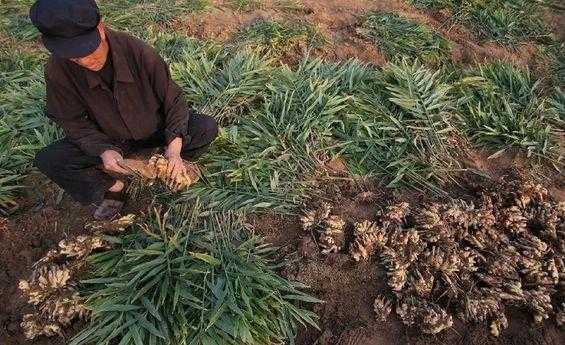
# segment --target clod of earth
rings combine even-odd
[[[497,337],[508,324],[504,308],[511,306],[528,309],[537,323],[554,316],[559,324],[564,322],[565,292],[565,204],[549,200],[548,191],[539,185],[526,183],[522,185],[507,185],[499,193],[483,192],[474,204],[456,200],[410,208],[407,203],[394,204],[379,214],[375,222],[362,222],[355,225],[354,239],[350,249],[351,256],[356,261],[369,259],[373,254],[379,257],[387,272],[387,282],[391,290],[397,314],[406,325],[418,327],[425,333],[434,334],[451,327],[455,316],[467,321],[490,323],[491,333]],[[388,314],[389,304],[387,297],[379,296],[373,304],[378,319]]]
[[[565,326],[565,303],[560,303],[562,304],[558,307],[558,311],[556,314],[556,320],[558,325],[561,326]]]
[[[366,191],[361,193],[356,196],[356,200],[363,203],[368,203],[373,202],[376,200],[377,196],[377,194],[371,191]]]
[[[60,241],[57,249],[50,249],[44,257],[37,262],[29,280],[20,280],[19,289],[27,299],[29,304],[34,305],[36,309],[34,313],[24,315],[21,325],[27,338],[33,339],[41,335],[52,336],[57,334],[62,336],[62,329],[76,319],[85,319],[89,314],[76,288],[76,280],[79,273],[86,265],[86,257],[96,250],[110,248],[111,244],[102,238],[103,234],[121,231],[133,223],[135,217],[130,215],[108,222],[96,222],[85,227],[97,230],[93,235],[81,235],[73,238]]]
[[[200,176],[200,171],[196,164],[185,161],[186,172],[171,179],[170,174],[167,173],[168,161],[164,156],[156,154],[152,156],[149,160],[126,159],[119,164],[124,168],[132,172],[144,180],[149,184],[159,181],[165,184],[174,191],[179,191],[185,189],[199,180]]]
[[[310,258],[315,257],[318,252],[318,247],[314,240],[309,236],[305,236],[299,241],[298,252],[300,256],[306,258]]]

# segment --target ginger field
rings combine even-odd
[[[196,184],[174,191],[158,181],[132,178],[124,217],[110,222],[91,222],[92,208],[77,204],[32,166],[35,152],[64,135],[44,114],[43,66],[48,56],[27,16],[32,0],[0,0],[0,344],[249,344],[350,345],[399,344],[562,344],[565,338],[565,185],[564,175],[565,83],[565,3],[555,0],[97,0],[107,27],[126,31],[152,45],[169,64],[171,74],[195,109],[217,119],[222,128],[210,151],[197,162],[203,174]]]

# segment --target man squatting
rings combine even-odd
[[[30,18],[41,33],[42,42],[51,54],[45,68],[47,116],[64,129],[65,138],[42,149],[36,156],[35,164],[38,169],[63,189],[75,200],[88,205],[95,204],[94,219],[110,219],[118,215],[124,204],[124,176],[130,173],[119,164],[124,157],[142,149],[164,146],[168,162],[167,171],[171,178],[184,173],[186,168],[183,159],[192,160],[203,154],[217,135],[219,127],[213,118],[196,112],[184,101],[180,87],[171,79],[168,66],[155,50],[140,40],[122,32],[111,30],[103,24],[98,7],[94,0],[39,0],[30,8]]]

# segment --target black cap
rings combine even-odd
[[[30,18],[32,22],[42,34],[42,40],[46,48],[55,55],[62,58],[77,58],[86,56],[92,53],[99,46],[101,39],[97,26],[100,21],[100,12],[94,0],[38,0],[30,9]]]

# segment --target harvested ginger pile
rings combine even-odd
[[[562,326],[565,320],[565,204],[550,201],[546,190],[538,185],[507,186],[503,192],[483,193],[474,204],[459,200],[443,203],[435,203],[412,207],[407,203],[396,203],[378,214],[376,222],[366,221],[354,224],[354,240],[347,246],[341,242],[345,226],[339,232],[331,224],[345,224],[334,219],[329,223],[331,209],[325,204],[320,210],[308,212],[303,218],[303,224],[306,229],[316,228],[319,234],[319,245],[324,253],[346,249],[355,261],[375,259],[383,265],[387,273],[387,282],[391,294],[379,296],[373,304],[378,319],[385,320],[393,310],[406,325],[417,327],[424,333],[435,334],[453,326],[453,318],[489,324],[492,334],[498,336],[508,323],[505,309],[511,306],[529,311],[537,323],[552,317]],[[333,246],[338,241],[340,246]]]
[[[21,326],[27,339],[33,339],[41,335],[50,336],[58,335],[63,336],[63,329],[68,326],[76,319],[85,319],[90,313],[85,307],[82,299],[79,295],[76,285],[79,274],[86,264],[86,257],[96,250],[110,248],[111,244],[103,238],[103,234],[121,232],[134,222],[134,215],[129,215],[110,222],[95,222],[87,225],[87,229],[94,231],[93,235],[83,235],[60,241],[59,248],[48,251],[44,257],[36,263],[30,279],[19,281],[19,289],[31,305],[35,306],[35,312],[24,315]]]
[[[195,164],[185,161],[186,172],[182,175],[178,175],[173,178],[170,177],[167,171],[168,161],[164,156],[156,154],[154,155],[148,160],[125,159],[125,160],[119,164],[124,168],[132,172],[136,175],[147,181],[151,184],[158,180],[163,183],[173,190],[177,191],[185,189],[199,180],[200,172],[198,168]]]

